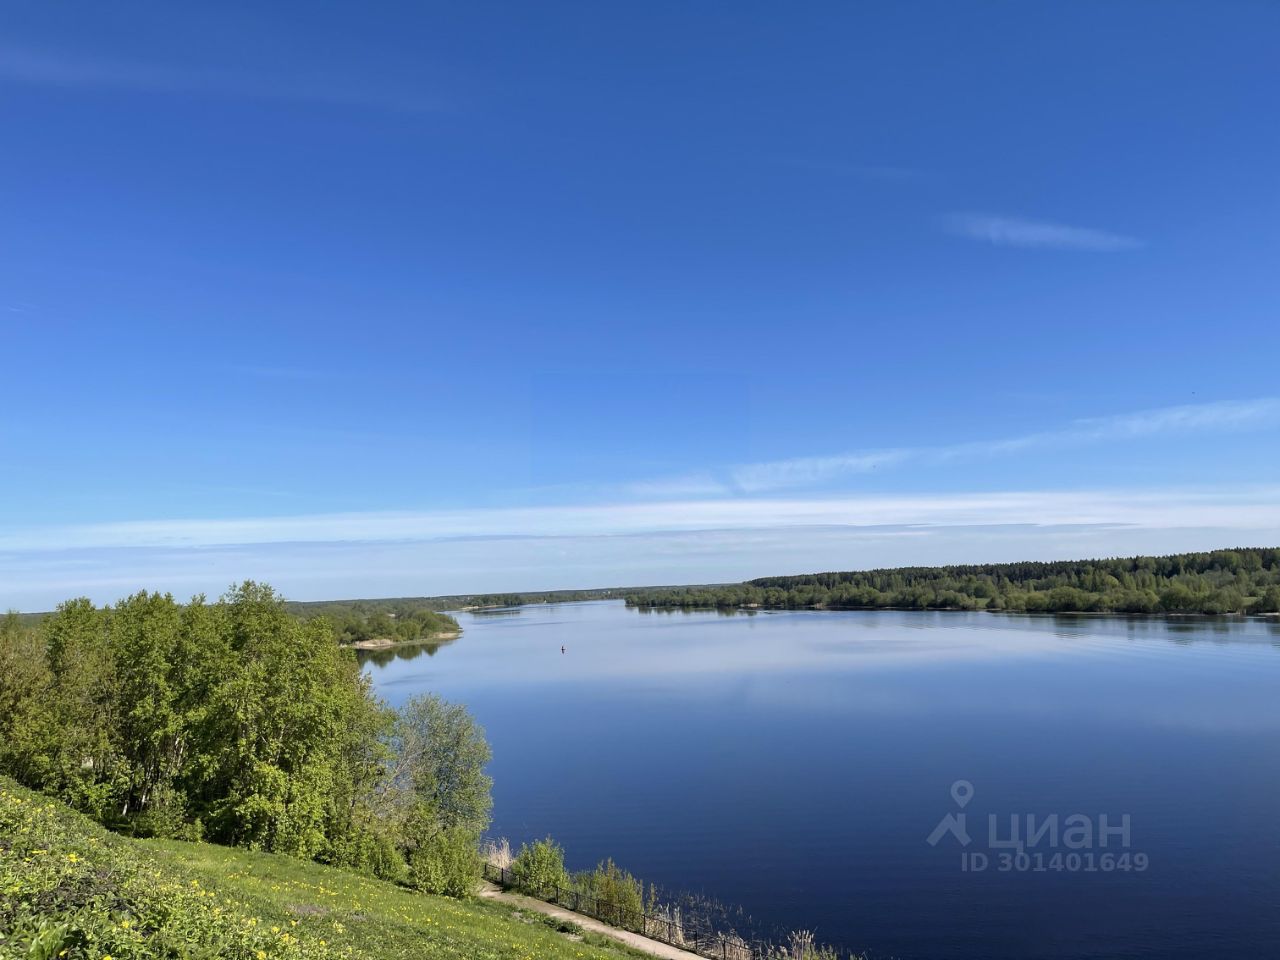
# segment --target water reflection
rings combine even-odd
[[[520,615],[522,607],[495,607],[493,608],[478,608],[473,610],[465,611],[474,617],[487,618],[516,617]]]
[[[760,613],[779,612],[759,609],[747,608],[701,607],[684,608],[676,607],[630,607],[629,610],[642,615],[697,615],[704,616],[713,614],[720,617],[754,616]]]
[[[357,662],[362,666],[385,667],[397,660],[414,660],[422,656],[433,657],[439,650],[456,642],[455,639],[445,641],[426,641],[415,643],[403,643],[379,649],[356,649]]]

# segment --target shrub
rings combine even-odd
[[[478,848],[478,836],[464,827],[453,827],[434,831],[419,841],[409,858],[409,881],[412,886],[425,892],[459,898],[469,897],[475,893],[481,877],[482,863]]]
[[[621,869],[609,858],[593,870],[577,877],[578,891],[599,901],[599,907],[595,912],[600,919],[630,929],[640,929],[643,925],[643,901],[641,883],[628,872]]]
[[[1250,608],[1251,613],[1271,613],[1280,612],[1280,586],[1269,586]]]
[[[188,823],[185,796],[180,792],[166,785],[156,789],[156,795],[142,812],[131,819],[129,826],[134,834],[139,837],[199,839],[198,835],[194,837],[190,836],[192,824]]]
[[[529,845],[522,845],[511,865],[510,870],[517,888],[533,895],[546,895],[558,887],[563,889],[570,887],[570,879],[565,869],[563,849],[549,837]]]
[[[392,836],[367,826],[353,825],[331,842],[321,859],[326,863],[392,882],[403,883],[409,877],[404,857]]]

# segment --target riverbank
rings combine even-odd
[[[1100,618],[1147,620],[1214,620],[1239,622],[1253,620],[1280,620],[1280,612],[1234,613],[1170,612],[1130,612],[1114,610],[1019,610],[954,606],[924,607],[898,606],[842,606],[820,605],[771,607],[758,604],[745,604],[737,606],[682,606],[653,604],[649,605],[627,604],[628,608],[644,613],[714,612],[724,614],[747,614],[801,612],[834,612],[839,613],[862,612],[921,613],[981,613],[1006,616]]]
[[[462,630],[439,632],[431,635],[409,640],[403,640],[384,637],[367,639],[339,645],[345,649],[372,651],[377,651],[425,644],[449,642],[457,639],[461,636]]]

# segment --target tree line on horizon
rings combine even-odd
[[[1239,548],[1198,553],[1091,560],[895,568],[759,578],[739,584],[629,591],[624,599],[628,606],[643,608],[795,609],[947,609],[1040,613],[1085,612],[1136,614],[1266,614],[1280,612],[1280,548]]]
[[[376,698],[352,651],[340,648],[327,619],[297,619],[269,586],[246,582],[209,604],[202,595],[183,605],[167,594],[140,592],[112,606],[97,607],[87,599],[69,600],[32,627],[14,613],[0,619],[0,773],[65,802],[115,831],[138,836],[202,840],[313,859],[440,893],[467,893],[479,869],[478,838],[489,822],[491,782],[483,770],[491,755],[483,733],[465,709],[429,695],[414,698],[395,711]]]
[[[446,595],[437,596],[305,601],[286,601],[286,610],[305,620],[321,615],[337,626],[347,623],[350,618],[372,619],[383,616],[396,620],[419,617],[428,611],[443,615],[450,611],[610,599],[620,598],[630,588],[598,588],[543,591]],[[455,629],[458,623],[451,617],[445,617]]]

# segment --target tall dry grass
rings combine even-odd
[[[495,840],[486,840],[481,847],[481,855],[483,860],[495,868],[502,869],[509,869],[514,860],[509,841],[505,838],[499,838]]]

